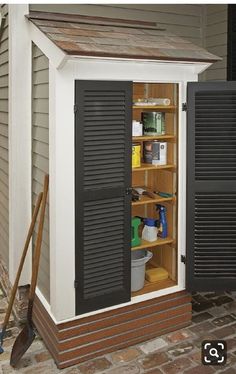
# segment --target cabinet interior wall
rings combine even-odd
[[[178,226],[177,217],[178,201],[177,199],[178,193],[177,189],[178,183],[178,89],[178,84],[170,83],[133,83],[133,102],[139,99],[158,98],[170,98],[170,106],[142,107],[133,105],[133,120],[141,121],[142,117],[142,112],[165,112],[165,135],[157,136],[152,138],[144,136],[142,137],[133,137],[133,142],[139,142],[141,146],[141,155],[143,155],[143,144],[145,140],[158,140],[167,142],[167,165],[150,168],[144,162],[143,157],[141,160],[141,168],[133,168],[132,175],[132,187],[144,186],[147,187],[152,191],[161,191],[171,194],[173,198],[156,200],[152,202],[151,199],[132,203],[132,217],[137,216],[142,217],[157,218],[156,204],[160,204],[165,206],[168,225],[168,235],[167,242],[162,245],[161,241],[155,245],[146,248],[153,253],[153,257],[146,267],[164,267],[168,272],[169,276],[168,280],[151,283],[145,281],[145,287],[141,290],[132,294],[134,296],[173,286],[177,284],[178,277],[177,270],[177,238]],[[141,224],[139,233],[141,233],[143,226]],[[134,247],[132,250],[139,249]]]

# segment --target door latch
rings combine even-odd
[[[132,187],[128,187],[127,189],[126,187],[126,195],[128,195],[132,194]]]

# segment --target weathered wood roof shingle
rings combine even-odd
[[[165,30],[158,28],[156,24],[152,22],[133,21],[107,18],[55,13],[37,12],[32,12],[26,17],[32,22],[54,43],[66,53],[71,55],[105,57],[153,60],[215,62],[221,59],[210,53],[204,49]]]

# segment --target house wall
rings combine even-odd
[[[85,15],[89,15],[109,17],[148,21],[153,21],[157,22],[157,25],[189,40],[196,44],[200,45],[202,44],[201,31],[201,27],[202,5],[180,5],[182,4],[174,5],[150,5],[152,4],[140,5],[136,4],[132,5],[122,4],[124,5],[99,5],[63,4],[30,4],[30,10],[59,12],[66,13],[75,13]]]
[[[222,57],[222,61],[214,63],[211,67],[206,70],[205,75],[205,80],[227,80],[227,16],[227,4],[217,5],[205,5],[205,34],[203,46],[210,52],[217,55],[217,56]]]
[[[9,75],[8,52],[8,5],[0,5],[0,9],[2,16],[7,17],[0,37],[0,255],[7,269],[9,267],[9,176],[8,153],[8,89]]]
[[[32,204],[34,208],[39,193],[43,190],[44,175],[49,172],[49,60],[41,51],[37,46],[33,44],[32,51],[32,123]],[[39,289],[47,300],[49,303],[50,297],[50,272],[49,249],[49,207],[47,203],[46,214],[44,226],[43,239],[41,251],[41,256],[39,273],[38,284]],[[33,238],[33,246],[35,246],[37,230],[37,226]]]

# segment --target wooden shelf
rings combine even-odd
[[[176,282],[168,278],[168,279],[151,283],[146,280],[145,281],[144,287],[140,290],[135,292],[132,292],[132,297],[133,297],[156,291],[159,290],[171,287],[176,286]]]
[[[141,242],[141,244],[139,246],[131,247],[131,251],[136,250],[148,248],[159,246],[166,245],[164,244],[169,244],[173,243],[174,239],[169,237],[163,239],[162,238],[158,238],[156,241],[152,242],[147,241],[142,239]]]
[[[147,105],[133,105],[133,109],[138,110],[138,109],[141,110],[149,110],[153,111],[153,110],[157,111],[155,110],[168,111],[175,111],[177,110],[177,106],[169,105],[157,106],[151,105],[153,106]]]
[[[135,142],[136,141],[145,141],[162,140],[168,140],[175,141],[176,139],[177,138],[173,135],[169,134],[164,134],[166,135],[147,136],[140,136],[134,137],[131,139]]]
[[[143,195],[141,195],[140,198],[140,200],[133,202],[132,201],[132,206],[139,206],[139,205],[160,203],[165,202],[172,201],[176,200],[172,197],[164,197],[166,198],[157,195],[157,197],[155,198],[151,198],[147,196]]]
[[[155,165],[144,163],[142,163],[140,167],[132,168],[133,173],[134,172],[137,171],[154,170],[156,170],[171,169],[175,170],[175,165],[171,164],[163,165]]]

